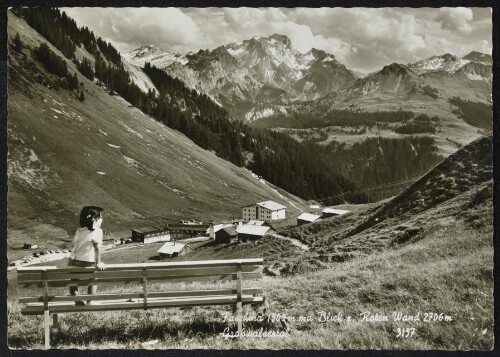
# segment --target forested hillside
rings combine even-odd
[[[239,166],[246,166],[269,181],[296,195],[306,199],[311,199],[338,194],[347,190],[352,191],[356,188],[351,182],[337,173],[330,161],[322,161],[315,151],[298,143],[284,134],[276,133],[266,130],[251,128],[242,123],[231,120],[225,110],[213,102],[208,97],[188,88],[184,84],[152,66],[146,65],[144,69],[160,92],[144,93],[132,82],[113,46],[99,38],[86,28],[78,28],[75,22],[57,9],[27,8],[18,8],[13,10],[15,14],[22,17],[41,34],[45,37],[69,59],[73,61],[86,77],[91,79],[95,76],[98,82],[104,84],[111,93],[116,92],[133,105],[163,123],[182,132],[203,148],[213,151],[220,157],[230,161]],[[77,59],[75,53],[77,47],[85,48],[87,52],[93,56],[94,68],[89,68],[89,61]]]
[[[458,97],[454,97],[449,100],[449,102],[458,108],[458,109],[453,112],[455,113],[470,125],[480,128],[484,129],[491,130],[493,125],[491,120],[492,112],[492,106],[483,103],[464,100]]]
[[[400,182],[411,179],[416,179],[441,162],[443,158],[437,154],[437,149],[434,143],[434,139],[429,137],[409,137],[404,139],[376,138],[370,138],[365,141],[348,146],[344,144],[330,144],[326,149],[330,156],[332,162],[338,172],[349,177],[362,189],[384,185],[388,183]],[[372,201],[385,197],[375,190],[369,193]],[[400,191],[396,190],[393,194]]]

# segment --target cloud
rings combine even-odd
[[[440,8],[439,11],[438,21],[442,23],[443,28],[452,31],[459,31],[457,32],[468,34],[472,32],[473,28],[472,22],[473,18],[473,13],[471,9],[465,8]]]
[[[165,50],[176,52],[197,51],[201,49],[212,49],[229,43],[238,42],[257,36],[267,36],[276,33],[288,36],[295,48],[301,52],[306,52],[313,47],[329,52],[348,67],[352,65],[370,71],[378,69],[391,62],[408,63],[447,52],[462,56],[473,50],[482,51],[492,48],[492,28],[491,13],[489,9],[471,8],[263,8],[140,8],[108,9],[76,8],[66,11],[81,25],[87,25],[96,33],[117,46],[119,52],[129,51],[145,44],[155,43]]]
[[[195,22],[189,17],[184,14],[180,9],[174,8],[149,9],[149,8],[100,8],[97,22],[95,16],[96,16],[95,9],[91,8],[67,8],[69,9],[62,9],[79,22],[92,24],[92,29],[100,36],[119,43],[128,44],[128,50],[147,44],[153,43],[159,45],[162,49],[167,49],[173,46],[195,42],[200,35],[200,30]]]

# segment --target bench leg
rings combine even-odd
[[[238,320],[237,318],[238,331],[241,337],[242,329],[242,302],[240,301],[241,302],[237,302],[237,314]]]
[[[50,317],[49,312],[50,311],[46,310],[44,312],[44,321],[45,339],[45,347],[46,349],[50,349]]]
[[[53,321],[52,328],[53,332],[57,332],[59,329],[58,318],[58,314],[54,314],[52,315],[53,317]]]

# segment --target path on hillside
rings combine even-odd
[[[287,240],[291,242],[294,245],[304,250],[308,251],[310,248],[309,246],[303,243],[296,239],[288,237],[283,236],[276,233],[272,233],[271,236],[281,239]]]

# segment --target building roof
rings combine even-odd
[[[266,224],[266,222],[261,220],[251,220],[245,224],[250,225],[261,226]]]
[[[243,224],[245,225],[237,226],[236,230],[238,234],[245,234],[259,236],[264,236],[270,229],[270,227],[265,226],[261,226],[249,225]]]
[[[134,228],[131,230],[140,233],[146,234],[147,233],[167,232],[170,230],[167,228],[158,227],[154,226],[149,226],[151,227]]]
[[[223,231],[229,235],[232,236],[236,236],[237,234],[237,232],[233,226],[228,226],[230,227],[225,227],[217,231],[218,232]]]
[[[264,201],[256,204],[262,207],[263,207],[272,211],[276,211],[278,210],[285,209],[286,207],[273,201]]]
[[[335,209],[327,207],[321,212],[326,213],[330,213],[338,215],[342,215],[348,213],[350,213],[351,212],[347,210]]]
[[[301,220],[311,222],[313,222],[321,218],[320,216],[315,214],[305,212],[303,213],[297,217],[297,220]]]
[[[180,243],[176,242],[168,242],[164,244],[157,252],[163,254],[169,254],[178,253],[184,249],[185,245],[185,244]]]

